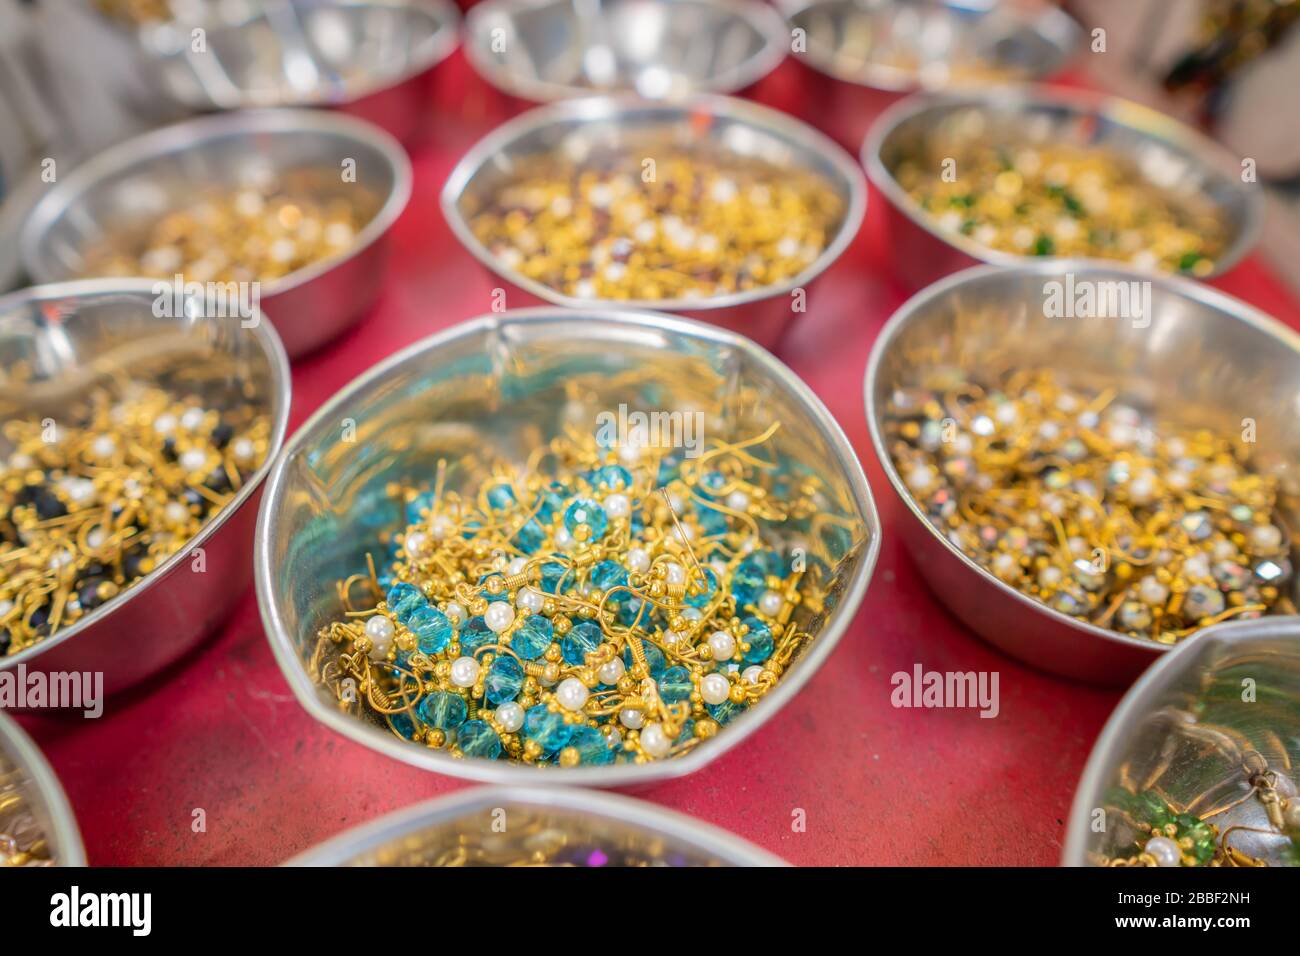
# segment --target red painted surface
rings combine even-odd
[[[812,385],[842,425],[863,461],[881,513],[886,539],[867,598],[834,655],[794,701],[749,740],[693,777],[640,791],[636,795],[723,827],[797,864],[951,864],[1052,865],[1059,859],[1065,820],[1081,766],[1119,695],[1031,671],[988,647],[949,616],[929,594],[893,530],[902,515],[869,445],[861,383],[874,336],[905,296],[886,273],[878,207],[844,260],[810,295],[809,308],[779,354]],[[63,781],[76,812],[92,864],[276,864],[326,838],[389,811],[469,785],[385,759],[321,727],[297,705],[272,658],[251,592],[232,596],[233,619],[208,645],[147,685],[110,702],[100,721],[23,718]],[[364,369],[402,346],[489,309],[492,284],[455,242],[438,209],[438,193],[455,160],[488,126],[488,93],[456,54],[441,78],[438,102],[430,105],[430,145],[415,149],[415,193],[395,232],[386,293],[376,310],[353,331],[294,368],[293,426]],[[889,675],[921,663],[927,670],[998,671],[1002,714],[981,720],[974,711],[893,709]],[[1254,257],[1217,286],[1300,328],[1300,306]],[[789,62],[764,86],[762,98],[798,112],[800,76]],[[191,832],[193,809],[206,810],[207,833]],[[806,812],[806,832],[791,832],[795,809]]]

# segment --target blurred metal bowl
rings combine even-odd
[[[54,865],[80,867],[86,865],[85,851],[74,814],[58,779],[35,744],[12,718],[0,710],[0,832],[19,839],[20,847],[38,846]]]
[[[448,775],[492,783],[557,783],[614,787],[673,778],[693,773],[745,739],[788,702],[831,654],[866,590],[879,549],[879,526],[869,488],[855,454],[827,409],[793,372],[743,337],[665,315],[605,310],[538,309],[500,313],[467,321],[395,354],[343,388],[292,436],[272,470],[259,518],[255,548],[256,580],[262,616],[275,656],[300,703],[319,721],[359,743],[404,762]],[[775,420],[783,423],[771,446],[773,455],[826,481],[826,514],[847,524],[845,556],[823,556],[834,572],[832,607],[824,620],[807,623],[817,636],[772,691],[705,744],[682,757],[644,764],[551,768],[511,764],[498,760],[461,759],[402,739],[360,714],[348,713],[318,680],[317,632],[341,612],[335,582],[361,569],[380,537],[406,527],[405,508],[389,491],[393,482],[426,486],[441,460],[491,452],[514,462],[567,426],[595,428],[598,413],[622,405],[632,409],[698,409],[715,435],[757,434]],[[653,395],[626,378],[633,368],[651,378]],[[809,557],[825,555],[826,541],[808,541]]]
[[[1278,776],[1278,791],[1294,799],[1300,780],[1300,618],[1288,616],[1218,624],[1199,633],[1153,665],[1127,693],[1107,723],[1088,760],[1069,817],[1062,866],[1095,865],[1131,844],[1137,833],[1113,804],[1116,790],[1156,790],[1168,802],[1197,815],[1228,808],[1207,818],[1224,832],[1232,826],[1271,829],[1262,803],[1254,798],[1244,767],[1248,761],[1258,770],[1260,757]],[[1238,830],[1229,840],[1229,846],[1276,864],[1280,839],[1264,834]]]
[[[260,283],[261,304],[272,316],[288,354],[295,358],[329,341],[364,316],[381,292],[390,228],[405,207],[411,192],[411,166],[403,148],[385,132],[357,119],[315,110],[268,110],[239,112],[188,120],[126,141],[102,152],[65,176],[37,202],[19,235],[25,268],[38,283],[78,278],[87,249],[111,230],[144,227],[167,212],[194,201],[197,191],[296,170],[319,170],[322,182],[339,182],[338,196],[354,190],[365,190],[378,210],[360,231],[346,253],[313,263],[276,280]],[[342,182],[344,161],[355,161],[356,182]]]
[[[862,161],[872,185],[884,197],[890,249],[896,274],[912,289],[918,289],[943,276],[978,263],[1015,265],[1032,259],[988,248],[961,234],[945,231],[904,191],[892,173],[901,160],[935,136],[940,127],[975,115],[986,125],[988,144],[1029,139],[1103,147],[1127,158],[1150,181],[1172,191],[1208,197],[1216,206],[1229,234],[1228,244],[1208,278],[1221,275],[1239,262],[1258,240],[1264,212],[1263,193],[1241,182],[1241,164],[1216,143],[1164,114],[1122,99],[1081,91],[1040,87],[1022,90],[1005,89],[974,94],[918,95],[895,105],[874,124],[862,150]]]
[[[847,148],[857,152],[874,117],[905,94],[921,90],[962,89],[1045,79],[1062,69],[1079,47],[1082,32],[1073,19],[1054,5],[1039,3],[954,2],[950,0],[777,0],[792,30],[801,32],[802,45],[793,55],[802,65],[811,101],[819,103],[815,122]]]
[[[353,829],[287,862],[286,866],[500,866],[523,865],[594,866],[786,866],[778,858],[719,828],[629,797],[578,789],[516,786],[510,787],[479,787],[422,803]]]
[[[227,110],[260,107],[331,106],[375,123],[402,140],[414,134],[428,105],[431,72],[456,49],[461,14],[448,0],[261,0],[255,3],[237,1],[203,6],[204,19],[196,23],[176,20],[135,27],[137,39],[158,75],[160,88],[173,100],[194,110]],[[192,30],[203,28],[206,50],[194,51]]]
[[[866,183],[860,169],[848,154],[811,128],[785,114],[741,99],[703,95],[668,104],[628,96],[576,99],[540,107],[502,125],[470,149],[451,173],[442,193],[442,211],[457,238],[479,262],[509,284],[511,306],[548,303],[583,309],[604,308],[671,312],[708,322],[748,337],[772,349],[796,314],[790,292],[808,287],[840,257],[858,231],[866,209]],[[616,146],[634,136],[664,136],[667,149],[706,143],[730,154],[761,159],[780,167],[801,169],[822,176],[844,201],[845,219],[820,256],[799,275],[785,282],[722,296],[652,300],[586,300],[568,296],[517,272],[484,247],[467,223],[465,207],[494,191],[531,157],[561,151],[577,160],[594,148]]]
[[[919,385],[924,374],[950,368],[991,380],[1005,370],[1051,368],[1065,381],[1098,389],[1113,387],[1132,404],[1165,420],[1227,434],[1240,433],[1245,418],[1255,419],[1259,435],[1268,436],[1253,456],[1262,465],[1282,468],[1283,510],[1289,526],[1299,528],[1300,471],[1300,335],[1240,301],[1181,277],[1152,277],[1134,270],[1083,261],[1057,260],[1005,268],[977,267],[947,278],[912,297],[890,318],[873,347],[865,382],[867,419],[877,457],[905,508],[899,531],[932,590],[968,627],[1009,654],[1041,669],[1098,683],[1125,685],[1168,646],[1101,628],[1056,611],[997,579],[948,540],[927,518],[898,474],[887,447],[884,428],[888,399],[895,390]],[[1078,281],[1151,281],[1151,316],[1148,328],[1119,318],[1049,318],[1044,314],[1045,284],[1069,273]],[[1291,580],[1292,600],[1300,598],[1300,581]],[[1300,545],[1293,544],[1292,562],[1300,560]]]
[[[501,91],[528,102],[544,102],[601,92],[633,92],[650,99],[668,99],[701,92],[732,93],[748,88],[773,70],[784,57],[789,38],[781,15],[760,0],[486,0],[472,8],[466,18],[466,57],[485,80]]]
[[[227,617],[253,574],[248,560],[260,487],[283,440],[289,413],[290,383],[287,359],[276,332],[258,314],[246,329],[239,320],[203,318],[207,304],[191,296],[184,300],[185,314],[174,317],[154,315],[158,296],[148,280],[87,280],[32,288],[0,298],[0,419],[48,415],[57,420],[72,401],[106,378],[151,382],[184,370],[186,387],[206,396],[212,408],[238,401],[260,403],[271,423],[267,458],[226,505],[187,544],[140,581],[69,626],[15,654],[0,657],[0,671],[24,668],[30,674],[103,672],[105,694],[121,690],[158,672],[203,640]],[[20,361],[30,368],[31,378],[10,384],[7,371]],[[204,554],[203,571],[195,570],[192,553],[200,547]]]

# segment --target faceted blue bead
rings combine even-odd
[[[610,747],[606,736],[595,728],[587,726],[580,726],[574,732],[566,746],[573,747],[577,750],[582,764],[601,765],[613,762],[615,755],[614,749]]]
[[[675,665],[666,669],[657,681],[660,696],[666,703],[670,704],[688,700],[694,688],[688,669],[680,665]]]
[[[588,476],[593,486],[611,491],[622,492],[632,487],[633,481],[631,473],[624,467],[617,465],[607,465],[596,469]]]
[[[497,642],[497,636],[487,625],[485,620],[481,615],[472,618],[461,627],[458,637],[462,655],[468,656],[474,654],[480,648]]]
[[[428,725],[446,731],[455,729],[465,722],[467,715],[467,706],[465,701],[460,695],[444,691],[432,691],[421,700],[416,709],[420,718]]]
[[[476,719],[464,723],[457,732],[456,745],[465,756],[484,759],[496,759],[502,753],[502,744],[500,738],[490,724],[485,721]]]
[[[754,552],[740,562],[733,577],[732,591],[740,608],[754,604],[766,589],[766,578],[771,575],[780,575],[782,567],[779,556],[775,552],[763,550]]]
[[[680,459],[676,454],[664,456],[660,461],[657,477],[657,485],[666,485],[677,479],[680,474]]]
[[[590,576],[591,583],[603,592],[613,588],[627,585],[629,578],[628,571],[616,561],[607,559],[596,564],[592,569]]]
[[[488,490],[487,495],[489,506],[495,510],[504,510],[515,504],[516,498],[510,486],[506,484],[498,484]]]
[[[570,493],[568,488],[559,482],[551,482],[539,495],[540,504],[536,505],[536,518],[543,523],[549,523],[556,514],[563,510],[565,501]]]
[[[518,548],[526,554],[533,555],[546,541],[546,531],[536,519],[530,519],[514,534],[512,541]]]
[[[584,620],[574,624],[561,641],[562,655],[565,662],[571,665],[580,666],[584,664],[586,655],[593,652],[602,641],[602,633],[600,627],[592,621]]]
[[[434,496],[430,490],[418,495],[407,504],[405,510],[406,522],[408,525],[420,523],[422,516],[433,504]]]
[[[466,540],[471,540],[475,538],[478,532],[482,527],[482,523],[476,519],[472,519],[464,523],[461,537]]]
[[[543,592],[556,595],[569,591],[575,583],[575,577],[568,566],[559,562],[544,562],[540,567],[541,576],[540,587]]]
[[[750,645],[750,649],[742,654],[742,659],[746,664],[760,664],[768,659],[773,652],[774,643],[770,627],[762,621],[754,617],[744,618],[743,623],[749,627],[749,631],[745,636],[743,640]]]
[[[682,730],[674,744],[679,744],[690,739],[694,734],[695,721],[689,718],[684,724]]]
[[[706,705],[707,710],[718,723],[724,725],[728,723],[746,709],[746,705],[736,703],[730,699],[716,705]]]
[[[553,754],[566,746],[574,731],[574,727],[566,723],[562,715],[551,711],[543,704],[538,704],[528,710],[525,715],[524,732],[525,737],[538,743],[545,754]]]
[[[657,681],[662,677],[666,668],[666,659],[664,654],[657,646],[642,640],[642,646],[651,676]],[[630,670],[635,662],[630,644],[624,648],[623,657],[626,668]]]
[[[721,473],[717,471],[713,471],[705,474],[702,478],[700,483],[706,491],[712,494],[718,493],[727,483],[726,477]]]
[[[618,617],[621,623],[626,626],[630,626],[636,621],[640,627],[646,628],[650,627],[653,618],[654,606],[634,596],[629,595],[625,600],[619,602]],[[645,605],[645,611],[640,610]],[[641,616],[638,622],[638,612]]]
[[[828,523],[821,529],[820,536],[826,547],[828,555],[832,561],[837,561],[845,555],[852,547],[853,539],[852,533],[843,526]]]
[[[514,699],[521,690],[525,676],[522,666],[515,660],[506,654],[495,659],[489,667],[484,680],[485,696],[491,704],[498,705]]]
[[[427,602],[420,589],[411,584],[404,582],[397,582],[388,591],[385,599],[389,610],[400,623],[407,624],[411,613]]]
[[[415,723],[409,712],[403,711],[397,713],[388,715],[388,720],[390,725],[399,735],[405,739],[410,740],[414,739],[416,728]]]
[[[702,565],[703,581],[692,572],[692,587],[703,585],[703,590],[698,595],[690,595],[685,598],[685,603],[698,608],[702,608],[709,604],[717,594],[718,580],[714,571],[709,567]]]
[[[590,530],[592,540],[601,539],[608,531],[608,517],[602,506],[591,498],[577,498],[569,506],[564,515],[564,525],[571,534],[575,534],[579,526],[586,525]]]
[[[527,616],[522,623],[511,635],[509,646],[517,655],[525,660],[533,660],[540,656],[553,641],[553,627],[550,620],[540,614],[533,613]]]
[[[447,617],[439,610],[426,603],[410,614],[406,624],[416,638],[419,650],[426,655],[437,654],[446,648],[453,636],[453,626]]]
[[[695,508],[696,518],[701,527],[702,534],[707,537],[714,537],[726,533],[728,529],[728,516],[723,512],[704,504],[696,503]]]

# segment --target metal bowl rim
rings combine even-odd
[[[1081,89],[1039,85],[1026,87],[1004,86],[966,93],[916,93],[890,106],[872,123],[861,149],[860,160],[870,182],[883,194],[889,203],[930,236],[982,263],[1017,266],[1034,259],[983,246],[967,235],[944,233],[899,184],[880,158],[884,141],[903,123],[926,112],[963,106],[1006,111],[1045,108],[1070,110],[1077,116],[1092,114],[1188,156],[1204,171],[1219,173],[1243,199],[1243,219],[1238,236],[1217,260],[1214,270],[1199,279],[1217,278],[1237,265],[1256,245],[1263,227],[1264,199],[1258,190],[1248,189],[1228,175],[1228,165],[1239,161],[1224,147],[1173,117],[1122,97]],[[1074,259],[1097,265],[1124,264],[1123,259]],[[1135,125],[1134,118],[1140,116],[1161,129],[1160,133]],[[1148,271],[1148,276],[1163,276],[1171,273]]]
[[[640,311],[704,313],[711,310],[745,305],[786,295],[795,288],[806,286],[832,266],[856,236],[866,213],[867,200],[866,180],[860,167],[845,150],[815,129],[789,115],[747,100],[715,94],[698,94],[679,100],[650,100],[633,95],[621,94],[569,99],[534,108],[502,124],[471,147],[453,169],[440,195],[443,215],[462,246],[493,274],[543,301],[573,309],[623,309]],[[722,117],[813,149],[830,162],[849,192],[844,218],[833,239],[805,270],[785,282],[721,296],[651,300],[580,299],[559,292],[508,267],[479,242],[456,207],[467,186],[492,158],[526,135],[548,126],[569,125],[576,127],[586,122],[616,120],[630,113],[642,112]]]
[[[737,866],[788,867],[785,861],[724,829],[670,809],[624,795],[585,789],[518,785],[508,786],[477,786],[403,808],[346,830],[281,864],[287,867],[344,866],[350,859],[427,827],[440,825],[490,807],[516,805],[530,808],[555,809],[578,813],[589,812],[601,818],[675,839]]]
[[[886,446],[882,430],[883,416],[875,401],[876,385],[885,356],[899,335],[924,307],[968,286],[993,277],[1058,276],[1070,271],[1077,275],[1117,273],[1138,281],[1150,281],[1171,293],[1216,311],[1226,320],[1237,321],[1276,339],[1300,359],[1300,334],[1246,303],[1188,278],[1168,275],[1157,276],[1119,264],[1106,266],[1093,259],[1056,259],[1010,267],[979,265],[949,275],[913,295],[895,311],[882,328],[871,351],[864,381],[864,392],[867,422],[875,454],[896,495],[900,498],[912,518],[966,568],[976,573],[982,584],[989,585],[1015,601],[1027,611],[1091,636],[1159,656],[1180,645],[1165,645],[1146,639],[1132,637],[1075,619],[1040,602],[995,577],[946,538],[923,513],[901,479]]]
[[[18,766],[29,778],[45,807],[60,856],[56,863],[61,866],[84,867],[87,863],[84,844],[70,802],[56,774],[34,741],[12,717],[0,709],[0,748],[13,758]]]
[[[13,655],[0,657],[0,672],[30,662],[110,616],[116,611],[149,591],[188,558],[192,548],[203,546],[253,495],[269,473],[275,457],[284,440],[288,422],[292,388],[288,360],[280,339],[266,315],[259,310],[261,320],[251,328],[268,363],[270,373],[267,415],[273,415],[267,453],[257,470],[245,481],[235,496],[203,525],[186,543],[152,571],[115,597],[73,624]],[[123,279],[87,279],[35,286],[0,297],[0,322],[5,312],[29,302],[118,294],[136,293],[153,299],[153,280]],[[278,402],[279,414],[274,413]]]
[[[482,51],[482,35],[492,17],[510,17],[523,10],[563,5],[560,0],[484,0],[466,12],[464,28],[464,50],[466,58],[479,76],[500,91],[536,103],[547,103],[565,99],[589,97],[597,92],[589,87],[520,78]],[[670,8],[690,5],[721,8],[753,27],[762,39],[760,50],[719,76],[702,82],[695,92],[734,93],[759,81],[775,70],[785,57],[785,23],[778,10],[759,0],[690,0],[684,3],[673,0],[628,0]]]
[[[879,554],[881,538],[879,517],[862,466],[838,423],[817,396],[792,370],[748,338],[692,320],[662,314],[593,308],[582,311],[542,306],[479,316],[429,336],[381,360],[336,392],[286,441],[274,463],[260,507],[254,545],[255,581],[260,614],[276,660],[300,704],[317,720],[346,737],[404,763],[452,776],[487,783],[615,787],[677,778],[693,773],[743,741],[789,702],[822,665],[845,633],[866,591]],[[459,759],[415,745],[323,704],[295,649],[295,640],[281,618],[271,543],[278,531],[277,518],[288,461],[298,453],[307,435],[365,396],[394,370],[456,342],[512,326],[577,321],[598,322],[605,326],[664,331],[734,349],[769,372],[821,427],[825,438],[836,454],[868,533],[863,555],[839,602],[834,620],[818,634],[798,663],[759,704],[742,713],[705,746],[678,758],[642,764],[565,768],[519,766],[497,760]]]
[[[202,150],[213,138],[270,133],[276,135],[323,134],[373,147],[383,158],[393,176],[393,184],[381,206],[344,252],[312,263],[269,282],[259,282],[264,300],[296,289],[360,255],[388,232],[405,208],[412,192],[412,165],[405,151],[393,136],[366,121],[339,113],[313,109],[268,108],[225,112],[194,117],[138,135],[106,149],[75,168],[33,206],[19,236],[24,267],[38,282],[96,281],[55,278],[38,256],[38,248],[47,231],[76,201],[98,188],[107,176],[132,170],[147,160]]]
[[[1022,21],[1043,39],[1050,43],[1056,54],[1042,73],[1036,72],[1027,76],[1025,82],[1044,79],[1062,70],[1078,52],[1078,44],[1084,32],[1076,20],[1059,7],[1045,4],[1042,8],[1030,11],[1019,10],[1013,5],[1008,5],[1002,9],[1022,17]],[[864,79],[847,75],[832,68],[831,57],[822,44],[794,57],[816,72],[835,80],[854,86],[891,93],[907,94],[929,89],[912,76],[893,83],[880,76],[869,82]],[[826,0],[773,0],[791,28],[795,26],[793,19],[812,7],[822,5]],[[1067,45],[1061,46],[1056,35],[1065,39]],[[1045,22],[1050,25],[1045,29],[1039,29],[1039,24]],[[996,86],[1001,84],[991,83],[982,86]]]
[[[1294,639],[1300,637],[1300,615],[1273,615],[1254,619],[1224,621],[1206,628],[1177,645],[1147,668],[1127,692],[1107,720],[1090,753],[1072,802],[1061,862],[1061,866],[1087,866],[1085,832],[1089,832],[1089,825],[1094,806],[1089,806],[1105,783],[1106,766],[1115,750],[1125,739],[1123,735],[1149,702],[1175,679],[1184,669],[1184,658],[1193,661],[1203,645],[1219,644],[1227,645],[1260,637],[1279,636]]]
[[[458,7],[449,0],[406,0],[401,4],[371,0],[313,0],[314,7],[374,7],[392,10],[416,11],[430,16],[437,28],[425,38],[417,55],[410,60],[407,69],[390,77],[366,76],[347,86],[342,97],[320,92],[272,103],[251,98],[245,88],[237,87],[240,94],[237,105],[223,108],[227,111],[255,109],[289,109],[313,107],[344,107],[395,88],[442,63],[453,53],[460,40],[461,15]],[[138,37],[140,29],[168,28],[176,23],[175,19],[136,27],[108,17],[115,31],[131,37]],[[210,98],[185,96],[178,99],[195,108],[213,108]],[[244,24],[232,24],[222,28],[240,30]]]

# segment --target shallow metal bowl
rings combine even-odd
[[[1245,765],[1275,771],[1279,793],[1294,800],[1300,783],[1300,618],[1288,616],[1218,624],[1198,634],[1153,665],[1127,693],[1107,723],[1086,765],[1069,818],[1062,864],[1069,866],[1095,865],[1131,844],[1137,833],[1113,804],[1116,791],[1158,791],[1167,802],[1218,825],[1221,834],[1236,826],[1271,830],[1263,804],[1253,796]],[[1240,829],[1229,836],[1228,845],[1277,866],[1280,838]]]
[[[137,30],[137,39],[158,73],[163,92],[186,107],[198,110],[296,106],[332,106],[375,123],[401,139],[411,135],[428,103],[429,74],[455,50],[461,14],[446,0],[285,0],[253,3],[237,2],[202,5],[205,18],[197,23],[174,21],[144,25]],[[202,28],[206,49],[195,51],[193,30]]]
[[[1127,683],[1168,646],[1106,630],[1058,612],[1004,583],[968,557],[928,520],[897,472],[887,447],[884,428],[888,399],[896,389],[921,385],[923,377],[950,368],[990,379],[1007,370],[1050,368],[1065,382],[1101,389],[1114,386],[1121,399],[1173,423],[1240,435],[1244,419],[1253,419],[1262,438],[1251,455],[1258,464],[1281,470],[1283,512],[1289,527],[1299,527],[1295,505],[1300,490],[1300,335],[1240,301],[1181,277],[1152,277],[1130,269],[1066,260],[1021,265],[1013,268],[977,267],[940,281],[910,299],[890,318],[873,347],[865,383],[867,418],[877,457],[904,507],[899,530],[931,589],[967,626],[1004,651],[1044,670],[1111,685]],[[1068,273],[1076,282],[1151,281],[1150,325],[1119,318],[1051,318],[1043,313],[1049,282],[1064,282]],[[1291,598],[1300,596],[1293,578]],[[1300,558],[1293,539],[1293,562]]]
[[[634,866],[784,866],[784,861],[721,829],[633,798],[586,790],[517,786],[509,787],[479,787],[419,804],[353,829],[287,862],[288,866],[500,866],[523,865],[597,866],[620,864]]]
[[[486,0],[471,9],[466,18],[466,57],[486,80],[501,91],[526,101],[543,102],[600,92],[633,92],[651,99],[678,97],[699,92],[733,93],[747,88],[772,71],[783,59],[788,38],[784,23],[774,8],[757,0]]]
[[[24,266],[37,282],[53,282],[79,277],[87,250],[111,231],[143,228],[167,212],[194,201],[195,193],[210,187],[234,187],[245,181],[302,169],[319,173],[322,183],[337,183],[330,196],[367,195],[377,210],[346,253],[314,263],[278,279],[259,284],[261,304],[272,316],[289,356],[297,357],[325,343],[362,318],[381,292],[390,228],[407,204],[411,190],[411,165],[400,145],[380,129],[354,118],[312,110],[268,110],[239,112],[189,120],[131,139],[99,154],[65,176],[39,200],[28,217],[20,237]],[[343,182],[344,163],[355,162],[355,182]]]
[[[984,124],[986,142],[1063,142],[1106,148],[1131,161],[1147,180],[1171,192],[1207,197],[1214,203],[1230,237],[1209,278],[1221,275],[1239,262],[1257,241],[1263,220],[1264,198],[1258,187],[1242,183],[1240,162],[1217,144],[1168,116],[1126,100],[1083,91],[1040,87],[1022,90],[1004,89],[983,93],[912,97],[891,108],[874,124],[861,152],[871,184],[884,197],[894,272],[914,290],[956,270],[979,263],[1018,264],[1029,258],[989,248],[960,233],[945,231],[903,189],[892,174],[900,162],[951,124],[974,120]]]
[[[778,0],[797,42],[794,58],[802,64],[810,98],[820,104],[815,122],[849,149],[858,151],[873,118],[903,95],[920,90],[961,89],[1044,79],[1061,70],[1080,45],[1081,29],[1065,12],[1048,4],[988,3],[960,3],[949,0]]]
[[[0,419],[46,415],[58,421],[66,408],[89,388],[115,381],[161,382],[183,373],[186,388],[204,396],[215,409],[234,402],[255,403],[265,410],[271,425],[267,460],[246,480],[234,498],[183,547],[137,583],[71,625],[15,654],[0,657],[0,670],[57,673],[103,672],[104,693],[110,694],[150,677],[198,644],[225,619],[252,576],[248,559],[261,484],[284,437],[289,413],[290,379],[284,350],[270,323],[255,315],[246,328],[240,319],[203,318],[213,312],[200,298],[185,297],[181,315],[154,314],[159,297],[148,280],[87,280],[32,288],[0,298]],[[8,371],[21,365],[31,371],[30,379],[10,381]],[[192,553],[201,547],[204,561],[197,566]],[[0,457],[7,459],[10,449],[0,448]]]
[[[699,769],[746,738],[794,696],[834,649],[865,592],[879,549],[878,519],[859,461],[829,411],[788,368],[744,338],[696,323],[651,313],[541,309],[486,315],[419,342],[367,371],[323,406],[289,441],[272,470],[259,518],[255,555],[259,604],[275,656],[300,704],[325,725],[389,757],[444,774],[495,783],[544,782],[612,787],[678,777]],[[682,757],[650,763],[544,769],[494,760],[463,759],[400,739],[362,714],[348,713],[319,681],[318,631],[342,611],[334,583],[362,568],[381,537],[406,527],[405,506],[389,490],[394,481],[427,487],[441,460],[490,453],[521,464],[530,449],[556,436],[564,426],[595,429],[598,414],[624,405],[630,410],[691,409],[703,412],[706,435],[755,435],[777,420],[783,423],[770,448],[773,455],[826,481],[826,516],[845,525],[845,556],[824,555],[834,570],[833,607],[822,620],[808,622],[816,637],[771,692],[709,741]],[[821,556],[827,543],[812,540],[808,553]],[[635,370],[646,385],[628,381]]]
[[[849,155],[811,128],[785,114],[741,99],[704,95],[670,103],[625,96],[570,100],[538,108],[502,125],[470,149],[451,173],[442,193],[442,210],[457,239],[486,267],[509,284],[511,307],[545,302],[576,308],[652,309],[685,315],[740,333],[766,347],[773,347],[795,315],[791,291],[799,287],[813,296],[809,286],[839,258],[858,231],[866,208],[866,182],[859,168]],[[561,151],[577,160],[593,148],[615,146],[633,137],[663,135],[666,147],[707,144],[723,152],[761,159],[781,167],[797,168],[821,175],[844,201],[845,218],[821,255],[801,274],[786,282],[722,296],[655,300],[580,300],[552,289],[507,266],[477,239],[466,220],[466,207],[489,195],[532,157]]]
[[[55,866],[86,866],[85,851],[72,809],[56,776],[35,744],[12,718],[0,710],[0,832],[19,839],[20,846],[42,845],[45,855]]]

